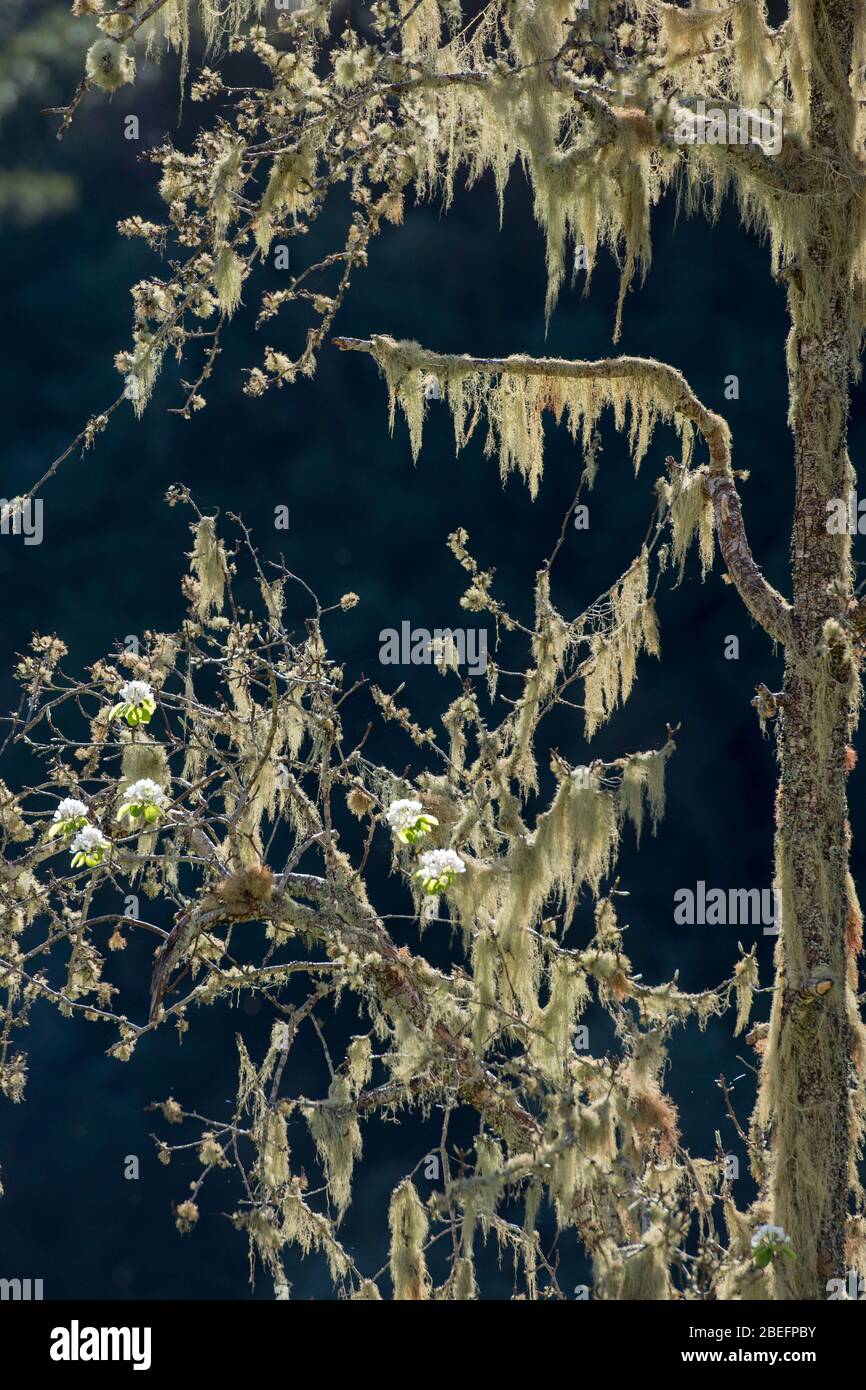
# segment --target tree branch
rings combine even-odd
[[[748,611],[775,642],[788,643],[792,634],[790,605],[764,577],[753,557],[746,534],[739,496],[731,467],[730,431],[726,421],[703,405],[679,370],[653,359],[627,356],[591,361],[577,361],[516,355],[505,358],[477,358],[466,355],[445,355],[415,347],[412,357],[419,369],[436,373],[458,365],[470,372],[488,375],[506,374],[571,379],[617,380],[636,378],[651,383],[654,393],[675,413],[690,421],[705,440],[710,458],[706,488],[712,500],[720,550],[732,580]],[[342,350],[361,351],[376,355],[378,345],[391,345],[394,341],[380,334],[369,339],[333,338],[334,344]]]

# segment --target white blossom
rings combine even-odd
[[[450,849],[433,849],[425,851],[419,855],[419,875],[431,880],[436,880],[465,872],[465,864],[458,854]]]
[[[423,810],[422,802],[412,799],[400,799],[391,802],[386,812],[386,819],[389,826],[396,831],[404,830],[414,825]]]
[[[751,1245],[753,1249],[765,1243],[784,1244],[789,1245],[791,1242],[790,1238],[782,1227],[766,1223],[758,1227],[753,1234],[751,1240]]]
[[[59,823],[87,816],[88,812],[87,806],[80,800],[73,798],[64,798],[59,804],[53,815],[54,822]]]
[[[130,785],[124,793],[124,799],[127,804],[139,804],[161,806],[165,804],[166,798],[165,791],[153,780],[145,778],[137,781]]]
[[[124,704],[137,705],[147,700],[153,699],[153,690],[150,684],[141,680],[130,680],[121,687],[120,694],[120,699]]]
[[[109,842],[98,827],[88,825],[78,831],[71,842],[71,850],[75,853],[90,853],[95,849],[108,847]]]

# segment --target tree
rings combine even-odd
[[[704,406],[674,366],[626,356],[599,361],[448,356],[380,334],[336,344],[374,356],[418,452],[430,402],[448,404],[458,448],[486,422],[488,450],[537,491],[543,467],[543,412],[566,424],[585,455],[577,502],[595,477],[598,419],[609,405],[639,464],[659,424],[680,433],[640,555],[587,611],[569,620],[552,607],[548,582],[559,544],[538,577],[531,628],[504,610],[461,530],[450,543],[470,582],[462,604],[531,648],[522,677],[488,664],[489,699],[508,687],[505,716],[490,719],[468,680],[444,713],[447,749],[386,691],[371,691],[380,716],[397,722],[430,762],[407,779],[342,744],[342,671],[327,658],[319,600],[299,645],[282,622],[288,570],[267,578],[249,537],[236,522],[265,607],[257,618],[233,599],[230,558],[211,518],[197,514],[185,626],[79,680],[60,675],[61,644],[42,637],[20,668],[26,695],[8,733],[48,761],[48,780],[4,800],[4,836],[27,843],[6,866],[4,1089],[19,1096],[24,1066],[10,1039],[38,996],[120,1027],[119,1057],[169,1017],[185,1029],[193,1005],[244,989],[259,991],[278,1012],[269,1053],[257,1067],[242,1047],[238,1104],[231,1122],[213,1120],[200,1142],[204,1173],[234,1162],[245,1174],[237,1221],[281,1289],[284,1246],[326,1251],[337,1283],[354,1297],[380,1296],[338,1240],[365,1117],[411,1105],[443,1108],[443,1192],[425,1208],[409,1176],[393,1193],[391,1277],[396,1298],[431,1296],[425,1253],[432,1220],[451,1231],[450,1272],[434,1296],[474,1297],[473,1235],[492,1229],[520,1255],[527,1292],[560,1291],[535,1229],[544,1193],[592,1254],[598,1297],[819,1298],[864,1257],[856,1167],[863,1121],[864,1035],[856,989],[861,916],[850,872],[846,796],[866,618],[852,580],[847,416],[864,323],[863,9],[843,0],[797,0],[775,28],[757,0],[700,8],[520,0],[381,0],[358,14],[327,3],[292,3],[273,17],[263,0],[75,2],[73,12],[98,24],[80,87],[59,118],[62,135],[93,88],[110,92],[135,79],[134,40],[178,48],[186,74],[191,15],[199,10],[210,55],[191,92],[212,111],[187,154],[167,144],[152,152],[168,214],[160,225],[131,216],[119,229],[173,255],[164,275],[136,285],[133,345],[117,357],[124,391],[50,468],[31,495],[127,401],[142,413],[167,352],[195,361],[178,412],[202,409],[227,325],[275,248],[303,235],[341,185],[352,202],[345,243],[261,298],[260,323],[300,304],[313,320],[296,357],[269,347],[245,383],[251,398],[308,374],[382,222],[401,223],[406,194],[450,201],[456,177],[493,173],[501,200],[514,164],[526,171],[547,249],[549,315],[566,276],[569,252],[588,283],[600,246],[622,267],[614,340],[633,284],[649,267],[651,207],[674,185],[686,208],[713,217],[730,191],[747,229],[767,238],[792,319],[787,354],[796,474],[789,601],[764,579],[747,540],[726,422]],[[695,996],[634,979],[616,919],[615,851],[624,822],[658,824],[674,730],[658,749],[582,766],[543,745],[542,721],[582,683],[587,738],[630,693],[640,652],[658,653],[655,588],[666,565],[681,570],[695,537],[705,572],[717,548],[745,609],[786,656],[782,691],[759,687],[755,708],[778,732],[776,883],[782,916],[769,1030],[750,1033],[761,1055],[760,1099],[746,1140],[759,1196],[747,1211],[737,1210],[719,1154],[701,1161],[684,1151],[662,1077],[672,1027],[737,1004],[737,1031],[745,1029],[758,974],[747,953],[720,988]],[[94,910],[95,899],[120,873],[176,908],[176,925],[160,946],[150,1022],[137,1024],[113,1006],[96,938],[104,924],[165,932]],[[370,842],[385,829],[420,924],[459,923],[471,969],[439,970],[395,942],[364,883]],[[284,1064],[297,1032],[325,998],[356,995],[365,1028],[337,1061],[324,1101],[283,1095]],[[619,1058],[578,1055],[570,1040],[592,984],[616,1023]],[[309,1200],[290,1160],[287,1124],[306,1117],[327,1185],[326,1205]],[[474,1164],[455,1163],[447,1141],[449,1116],[466,1105],[479,1115]],[[260,966],[237,965],[230,952],[235,923],[264,921],[270,939]],[[333,804],[338,788],[370,830],[356,863],[340,846]],[[594,935],[584,950],[563,942],[585,890],[596,899]],[[229,85],[224,47],[263,66],[262,84]],[[73,942],[65,986],[34,972],[63,939]],[[555,789],[545,810],[537,810],[541,757],[551,757]],[[307,972],[312,990],[301,1005],[280,1002],[295,974]],[[195,1201],[177,1208],[182,1230],[196,1221]],[[70,849],[69,870],[36,874]],[[19,936],[43,926],[44,940],[25,949]],[[437,664],[457,664],[449,636]],[[169,1098],[168,1122],[187,1113]],[[502,1214],[518,1198],[521,1221]]]

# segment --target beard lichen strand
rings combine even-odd
[[[304,1108],[310,1133],[323,1166],[331,1197],[336,1207],[338,1226],[349,1206],[351,1198],[353,1168],[362,1151],[362,1138],[348,1080],[338,1074],[331,1082],[326,1100]]]
[[[734,76],[741,100],[748,106],[755,106],[766,100],[779,73],[779,45],[771,45],[766,22],[766,10],[762,0],[740,0],[733,8],[732,20],[736,62],[734,66]]]
[[[657,620],[653,600],[648,596],[649,556],[645,547],[619,582],[612,587],[606,610],[599,615],[599,628],[589,639],[589,655],[580,668],[584,681],[584,708],[586,737],[590,740],[598,727],[607,720],[613,711],[629,698],[636,676],[637,660],[642,650],[658,657],[660,650]]]
[[[170,774],[164,745],[153,739],[146,731],[139,729],[134,733],[121,733],[123,746],[121,770],[122,785],[127,786],[144,779],[152,780],[165,789],[170,786]]]
[[[705,486],[706,469],[678,470],[678,475],[670,486],[668,493],[672,527],[672,558],[682,581],[688,552],[696,536],[698,540],[702,577],[706,576],[712,564],[715,549],[714,538],[714,512],[711,499]]]
[[[213,518],[204,516],[191,528],[194,535],[194,546],[190,556],[192,572],[198,585],[196,601],[196,613],[202,623],[206,622],[212,615],[222,613],[225,586],[228,573],[227,561],[223,544],[217,537]]]
[[[543,471],[543,410],[548,409],[557,423],[564,418],[570,434],[587,448],[602,411],[610,405],[618,431],[626,428],[636,471],[646,453],[657,422],[672,422],[683,436],[684,461],[688,461],[691,443],[691,426],[710,416],[692,395],[679,372],[651,359],[625,357],[596,362],[571,362],[560,359],[534,359],[516,355],[502,360],[432,353],[411,342],[398,342],[382,334],[366,341],[342,338],[334,339],[338,347],[370,351],[384,374],[389,394],[389,426],[393,429],[398,404],[407,419],[413,456],[418,458],[427,406],[424,377],[434,377],[451,410],[457,450],[463,448],[484,416],[489,424],[485,452],[498,452],[503,477],[516,468],[525,478],[534,497]]]
[[[618,796],[620,819],[630,821],[634,827],[636,840],[640,842],[646,809],[649,810],[652,833],[655,834],[664,814],[665,802],[665,781],[666,763],[673,750],[673,744],[670,740],[661,750],[636,754],[629,758],[623,771]]]
[[[533,664],[526,676],[523,693],[513,716],[510,734],[511,749],[502,775],[514,775],[522,793],[538,789],[537,768],[533,748],[534,737],[543,701],[551,696],[563,671],[566,659],[576,640],[576,634],[557,611],[551,602],[549,571],[545,568],[540,571],[536,579],[535,594],[536,621],[532,641]]]

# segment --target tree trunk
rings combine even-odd
[[[847,0],[800,0],[795,6],[798,29],[810,54],[810,145],[837,166],[828,183],[828,196],[813,213],[800,262],[789,274],[789,301],[793,324],[788,346],[790,418],[795,444],[796,494],[792,542],[793,638],[786,647],[785,694],[779,729],[780,780],[777,804],[776,875],[781,907],[776,986],[757,1117],[770,1125],[772,1221],[786,1229],[797,1259],[776,1261],[776,1295],[782,1298],[825,1299],[828,1280],[846,1275],[845,1233],[862,1107],[856,1096],[852,1063],[862,1055],[862,1031],[856,997],[859,914],[848,872],[847,749],[859,704],[859,678],[846,615],[851,588],[851,539],[846,530],[828,524],[833,503],[849,498],[854,480],[847,452],[849,388],[860,333],[850,290],[857,208],[841,174],[851,153],[854,117],[848,82],[852,55],[854,8]]]
[[[776,988],[758,1118],[770,1123],[772,1220],[789,1234],[797,1260],[776,1262],[776,1292],[780,1298],[826,1299],[828,1279],[845,1276],[845,1229],[853,1173],[859,1109],[852,1101],[852,1059],[857,1055],[861,1031],[856,1000],[857,907],[848,873],[847,748],[858,710],[859,682],[846,611],[852,588],[849,533],[831,522],[833,504],[850,496],[854,478],[847,452],[847,422],[855,320],[850,285],[848,228],[855,222],[852,203],[831,198],[816,219],[805,255],[788,279],[793,325],[788,345],[790,416],[795,445],[796,493],[792,542],[793,638],[786,648],[785,695],[779,726],[780,781],[777,804],[776,870],[782,928],[777,950]],[[813,124],[826,121],[825,138],[844,139],[837,117],[815,100]]]

